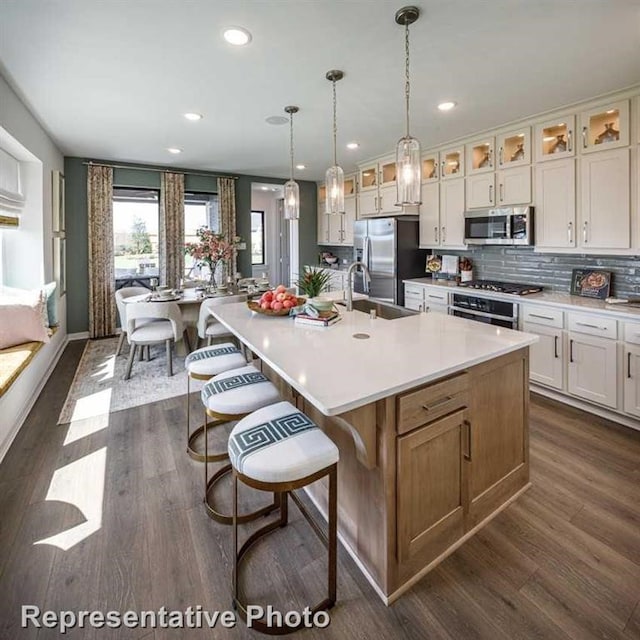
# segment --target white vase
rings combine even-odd
[[[462,272],[461,270],[461,282],[467,282],[473,280],[473,271],[471,270],[466,270],[468,271],[463,270]]]

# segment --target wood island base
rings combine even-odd
[[[325,416],[295,391],[262,361],[262,369],[279,387],[283,397],[293,402],[321,427],[340,448],[340,460],[338,470],[338,527],[340,539],[385,603],[390,604],[530,486],[528,416],[529,394],[528,348],[521,348],[426,385],[387,397],[336,417]],[[317,482],[306,490],[321,512],[326,515],[326,487]]]

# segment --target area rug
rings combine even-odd
[[[166,366],[165,345],[151,346],[151,361],[139,361],[137,355],[133,367],[130,380],[124,380],[128,354],[126,344],[121,355],[116,357],[117,337],[88,341],[75,374],[75,376],[58,420],[58,424],[63,424],[114,412],[185,394],[187,382],[183,356],[173,355],[173,377],[166,376]],[[200,391],[203,382],[191,381],[191,391]]]

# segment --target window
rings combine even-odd
[[[196,231],[202,227],[206,227],[217,233],[221,233],[218,204],[218,196],[215,194],[190,192],[185,194],[185,243],[198,242]],[[185,277],[206,279],[210,276],[207,268],[197,266],[193,257],[185,254]]]
[[[251,211],[251,265],[261,265],[265,264],[265,238],[264,221],[265,215],[264,211]]]
[[[127,286],[159,276],[159,248],[158,244],[159,212],[159,192],[155,190],[126,188],[117,188],[113,190],[114,265],[115,269],[116,287]]]

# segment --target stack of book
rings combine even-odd
[[[295,317],[295,323],[308,326],[313,326],[326,327],[336,323],[342,318],[336,311],[323,311],[318,313],[318,316],[314,316],[304,313],[297,314]]]

